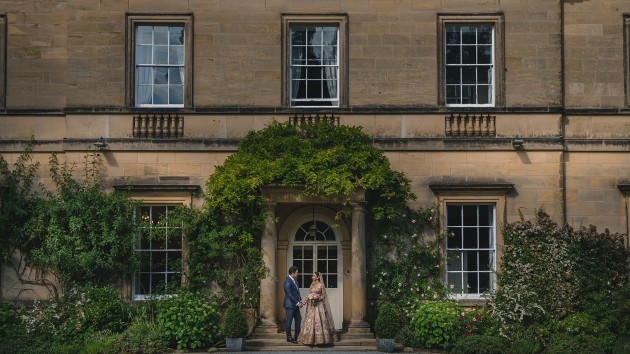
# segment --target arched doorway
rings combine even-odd
[[[333,227],[333,220],[324,215],[313,212],[313,215],[305,215],[296,220],[289,232],[288,237],[287,264],[296,266],[301,270],[297,281],[300,285],[300,292],[303,299],[307,295],[312,281],[311,277],[314,271],[319,271],[326,285],[328,298],[336,328],[341,328],[343,320],[343,255],[341,243],[342,237],[340,230]],[[303,317],[306,308],[301,309]]]

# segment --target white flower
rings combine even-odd
[[[414,225],[416,222],[416,220],[414,219],[411,221]]]

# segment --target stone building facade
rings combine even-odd
[[[40,181],[51,187],[47,166],[49,154],[55,151],[63,162],[81,161],[85,151],[102,137],[103,183],[108,190],[132,185],[134,198],[142,199],[147,217],[178,204],[199,205],[206,177],[234,151],[241,136],[274,120],[299,122],[325,118],[339,124],[361,126],[386,155],[394,168],[408,174],[419,206],[441,205],[441,225],[456,231],[456,239],[445,246],[462,261],[449,263],[444,275],[462,299],[477,299],[482,291],[495,286],[494,272],[500,265],[502,224],[531,216],[541,205],[560,222],[608,227],[612,232],[629,232],[630,151],[630,2],[623,0],[460,0],[186,0],[0,0],[0,153],[12,164],[33,137],[36,160],[42,163]],[[281,316],[281,283],[289,264],[299,264],[305,272],[321,269],[336,286],[335,318],[359,327],[365,323],[365,225],[362,196],[357,194],[353,216],[315,242],[299,235],[312,219],[330,227],[336,206],[324,200],[301,200],[286,190],[267,190],[276,222],[267,222],[264,250],[273,275],[262,283],[261,313],[270,326]],[[25,292],[6,269],[2,275],[2,297],[10,300],[18,295],[26,300],[40,296],[36,288]],[[149,295],[156,271],[139,276],[127,291],[131,299]]]

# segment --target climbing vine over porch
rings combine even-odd
[[[208,282],[218,285],[223,291],[223,300],[227,302],[238,301],[255,308],[258,301],[257,292],[260,282],[267,274],[262,259],[260,249],[266,206],[262,192],[265,186],[273,185],[286,186],[299,186],[299,195],[324,197],[341,205],[337,218],[349,215],[351,198],[357,190],[366,190],[369,201],[368,210],[372,218],[376,220],[396,218],[415,196],[411,191],[409,179],[401,172],[392,169],[388,159],[382,152],[371,145],[371,139],[360,127],[336,126],[324,122],[299,126],[273,122],[261,130],[249,132],[241,141],[237,152],[226,159],[207,180],[204,207],[192,217],[187,215],[186,220],[191,249],[189,278],[191,287],[207,287]]]

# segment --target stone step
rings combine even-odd
[[[254,351],[296,351],[303,350],[310,347],[297,343],[286,342],[286,338],[277,339],[275,338],[269,338],[267,339],[248,339],[246,342],[246,349]],[[334,345],[321,347],[317,346],[313,348],[319,351],[376,351],[376,339],[344,339],[334,343]]]
[[[374,339],[375,337],[373,333],[361,333],[337,332],[337,340],[354,339]],[[286,335],[283,333],[261,333],[257,331],[251,335],[250,339],[271,339],[286,340]]]

